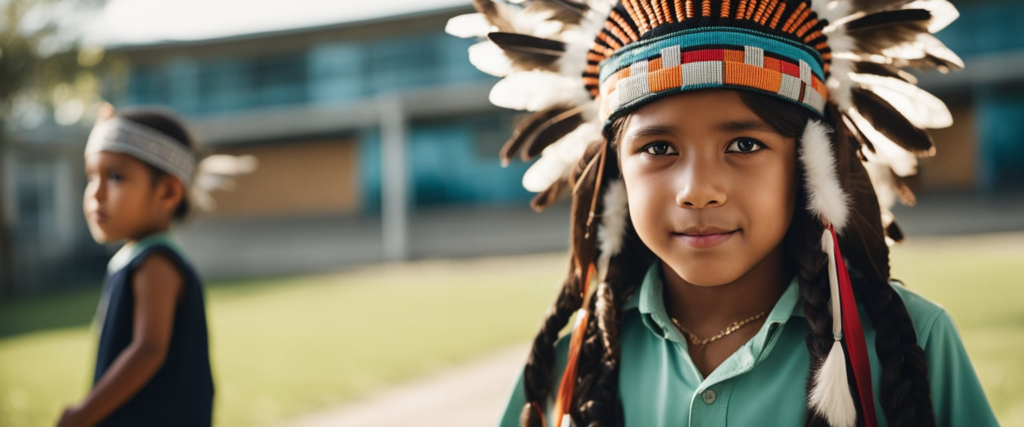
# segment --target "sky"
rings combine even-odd
[[[145,44],[163,41],[179,41],[198,40],[357,21],[470,4],[470,0],[220,0],[110,0],[104,9],[86,30],[85,38],[87,42],[111,45]]]

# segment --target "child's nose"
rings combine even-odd
[[[97,179],[88,184],[86,188],[86,198],[94,200],[100,202],[104,201],[106,196],[106,186],[102,180]]]
[[[727,197],[720,179],[716,179],[716,173],[712,162],[693,159],[684,168],[684,172],[680,174],[676,199],[676,203],[679,207],[700,209],[721,206],[726,202]]]

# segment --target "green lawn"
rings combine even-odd
[[[371,266],[333,275],[208,284],[207,300],[214,372],[217,387],[216,426],[258,426],[336,404],[374,391],[390,384],[478,357],[500,348],[530,339],[553,297],[566,266],[563,254],[496,259],[422,262],[404,266]],[[76,294],[0,303],[0,427],[53,425],[62,407],[84,395],[90,382],[95,342],[89,326],[98,298],[97,292],[80,292]]]
[[[330,275],[209,284],[207,295],[217,395],[216,416],[218,426],[266,425],[304,412],[338,404],[409,378],[450,366],[530,338],[551,301],[566,265],[562,254],[473,260],[432,261],[400,266],[372,266]],[[1024,425],[1024,368],[1017,359],[1024,354],[1024,310],[1015,267],[1024,264],[1024,234],[989,237],[920,239],[894,250],[893,273],[918,292],[945,306],[953,314],[994,408],[1004,425]],[[95,290],[0,303],[0,426],[52,426],[61,407],[81,397],[88,387],[95,343],[88,326],[98,298]]]

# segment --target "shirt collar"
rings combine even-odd
[[[169,247],[175,251],[180,252],[179,246],[169,231],[165,231],[148,236],[135,242],[124,245],[111,259],[108,264],[108,274],[112,274],[125,267],[146,250],[154,246],[161,245]]]
[[[642,320],[646,327],[655,335],[665,339],[669,339],[685,344],[685,340],[674,326],[666,310],[663,298],[663,281],[660,261],[655,261],[649,268],[638,292],[634,293],[624,306],[624,311],[638,308]],[[765,324],[752,340],[755,349],[763,350],[767,344],[771,344],[772,333],[794,316],[804,317],[799,303],[799,287],[795,277],[788,286],[766,318]]]

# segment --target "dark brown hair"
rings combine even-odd
[[[188,149],[194,156],[196,148],[196,144],[181,120],[172,113],[159,109],[148,109],[139,108],[117,113],[115,116],[156,131],[170,138]],[[182,199],[172,216],[176,220],[181,221],[187,218],[191,211],[191,204],[188,197],[188,189],[186,188]],[[150,164],[146,163],[151,172],[153,185],[157,183],[159,179],[168,173]]]
[[[835,128],[834,145],[840,181],[851,199],[851,222],[839,240],[842,252],[849,261],[856,297],[865,307],[876,334],[875,347],[882,369],[880,401],[887,424],[894,426],[935,426],[935,421],[927,374],[928,366],[911,319],[901,298],[889,283],[888,247],[885,243],[876,195],[859,156],[857,146],[841,123],[832,123]],[[575,391],[569,410],[576,426],[621,426],[625,422],[618,392],[618,374],[620,355],[618,327],[623,318],[622,305],[639,288],[646,270],[656,258],[640,240],[628,220],[624,248],[612,260],[606,283],[599,286],[589,308],[594,315],[585,332],[577,368]],[[784,242],[788,265],[799,283],[801,303],[810,328],[805,342],[812,359],[808,380],[813,378],[833,343],[826,255],[819,249],[823,225],[806,210],[807,201],[803,173],[798,173],[797,206]],[[531,404],[543,405],[559,380],[553,374],[557,336],[582,303],[583,285],[575,265],[535,338],[524,372],[524,386],[527,403],[521,414],[522,425],[532,427],[541,426],[540,414]],[[801,106],[752,92],[739,91],[744,103],[782,135],[800,140],[811,114]],[[605,154],[604,181],[620,177],[616,150],[609,148]],[[805,418],[807,426],[827,426],[825,419],[809,407]],[[574,181],[580,180],[596,149],[592,148],[573,172]],[[605,144],[615,147],[624,118],[614,123]],[[852,392],[861,420],[863,412],[856,393]],[[582,225],[574,218],[574,236]],[[832,110],[827,121],[839,116]]]

